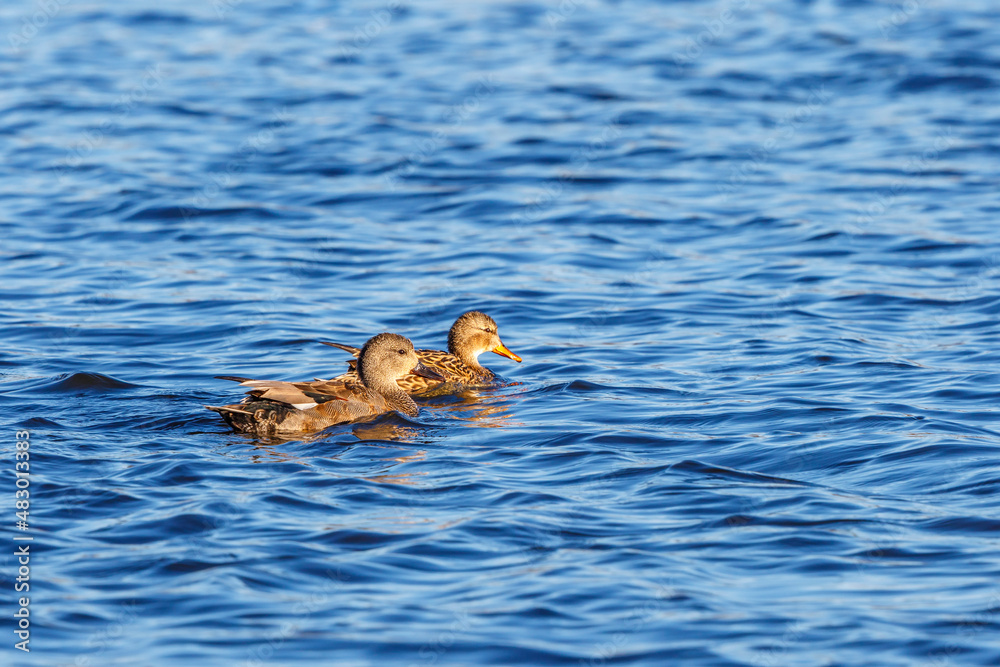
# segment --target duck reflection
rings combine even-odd
[[[415,453],[373,460],[372,462],[381,461],[377,474],[369,475],[359,475],[358,478],[382,484],[414,486],[420,484],[420,479],[429,473],[423,472],[391,472],[399,465],[421,461],[426,458],[426,450],[420,450]],[[285,443],[290,440],[276,441],[264,443],[258,438],[248,459],[253,463],[265,466],[274,466],[287,463],[292,463],[305,467],[312,467],[312,460],[274,449],[274,445]],[[344,449],[323,457],[329,459],[337,459],[349,449]],[[391,446],[381,445],[376,442],[369,442],[368,446],[392,449]],[[342,475],[335,473],[316,471],[322,474],[330,474],[338,478]],[[279,475],[281,470],[275,469],[272,474]]]
[[[438,413],[443,413],[456,420],[465,422],[468,427],[495,428],[511,426],[522,426],[522,423],[514,420],[508,395],[496,392],[502,387],[482,388],[462,388],[457,390],[453,387],[444,387],[415,396],[422,406],[426,406]]]
[[[380,440],[413,444],[419,441],[420,431],[412,426],[404,425],[388,422],[379,421],[379,422],[360,424],[353,427],[352,432],[354,436],[363,441],[376,441]]]
[[[253,452],[249,455],[249,460],[254,463],[259,464],[271,465],[283,463],[292,463],[304,466],[309,466],[308,460],[290,453],[279,450],[273,449],[273,446],[283,444],[289,440],[274,440],[266,442],[257,439],[253,444],[254,448]]]

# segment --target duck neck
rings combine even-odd
[[[418,413],[418,408],[412,398],[393,380],[382,378],[361,378],[366,387],[382,396],[391,407],[411,417],[416,417]]]
[[[477,371],[481,372],[485,370],[478,361],[478,355],[473,353],[469,348],[461,348],[451,352],[465,365]]]

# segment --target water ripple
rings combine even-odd
[[[703,665],[1000,663],[996,494],[1000,492],[996,314],[999,247],[996,236],[997,31],[991,4],[973,0],[942,7],[857,0],[849,3],[444,3],[172,3],[166,8],[142,0],[122,8],[19,2],[0,7],[11,47],[0,59],[6,85],[0,108],[11,149],[3,166],[0,265],[0,398],[12,430],[31,433],[33,640],[51,664],[290,664]],[[400,331],[421,346],[442,347],[455,316],[474,307],[492,314],[521,363],[482,357],[504,380],[498,387],[427,395],[415,420],[393,414],[286,441],[234,434],[202,405],[236,400],[241,394],[214,374],[293,379],[336,376],[347,358],[318,340],[359,343],[380,330]]]

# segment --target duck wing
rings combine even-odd
[[[220,413],[235,430],[260,435],[271,435],[279,431],[313,432],[334,424],[358,420],[391,410],[384,398],[357,382],[330,380],[307,382],[295,382],[256,380],[225,376],[229,379],[251,388],[240,404],[227,406],[205,406],[209,409]]]
[[[286,405],[301,410],[306,410],[331,401],[347,401],[356,397],[359,387],[351,386],[341,381],[288,382],[284,381],[257,380],[235,376],[215,376],[221,379],[239,382],[241,386],[251,387],[244,402],[248,402],[254,399],[270,401]]]
[[[444,351],[438,350],[421,349],[416,351],[418,357],[422,363],[438,372],[450,381],[466,383],[480,382],[492,379],[493,374],[485,368],[481,371],[469,367],[456,356]],[[438,383],[432,383],[428,386],[433,386]]]

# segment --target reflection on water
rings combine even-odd
[[[499,391],[503,387],[521,383],[488,388],[458,388],[452,387],[422,394],[416,397],[419,402],[433,409],[436,414],[446,415],[471,427],[486,428],[498,428],[524,425],[513,419],[517,397]]]
[[[380,416],[376,422],[359,424],[351,427],[351,431],[358,440],[367,441],[392,441],[402,443],[416,443],[426,439],[418,428],[411,426],[392,423],[393,416]]]
[[[546,2],[135,0],[119,3],[16,0],[0,3],[0,23],[19,45],[0,54],[5,157],[0,163],[0,403],[11,430],[31,430],[31,509],[43,553],[30,619],[39,623],[39,664],[187,666],[412,665],[703,666],[1000,664],[997,627],[1000,356],[996,177],[1000,25],[993,0],[891,3],[884,0]],[[522,365],[484,355],[487,365],[521,383],[427,394],[415,420],[392,414],[285,440],[235,435],[201,405],[233,402],[233,386],[211,379],[218,373],[280,379],[336,376],[348,367],[318,339],[362,342],[378,331],[397,331],[426,347],[441,347],[456,316],[474,308],[493,315]]]

